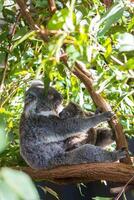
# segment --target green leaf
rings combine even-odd
[[[134,58],[130,58],[132,59],[129,59],[125,65],[125,71],[126,70],[130,69],[134,70]],[[121,68],[123,68],[122,71],[124,68],[124,67]]]
[[[0,153],[6,148],[7,142],[6,126],[6,121],[4,113],[0,113]]]
[[[0,42],[4,40],[7,40],[8,38],[8,32],[7,31],[3,31],[0,35]]]
[[[0,12],[1,12],[3,8],[4,0],[0,0]]]
[[[69,57],[69,59],[73,61],[73,62],[76,61],[77,57],[78,59],[80,55],[80,52],[73,46],[75,45],[68,45],[66,49],[66,51]]]
[[[128,30],[132,30],[130,29],[134,28],[134,16],[130,21],[128,25]]]
[[[125,34],[120,34],[118,38],[119,51],[121,52],[134,51],[134,36],[132,34],[128,33],[123,33]]]
[[[124,9],[124,5],[121,3],[117,4],[114,4],[110,10],[108,10],[104,17],[101,19],[100,24],[102,27],[98,33],[98,36],[102,36],[109,30],[112,25],[113,24],[115,23],[122,17]]]
[[[69,10],[66,8],[63,9],[59,11],[55,11],[57,12],[53,15],[48,24],[48,29],[56,30],[61,29],[66,21],[66,19],[69,14]]]
[[[27,26],[23,26],[25,27],[20,28],[16,33],[13,38],[13,40],[17,40],[23,37],[28,31]]]
[[[5,61],[6,53],[4,52],[0,52],[0,63],[3,63]]]
[[[15,170],[9,169],[11,168],[2,168],[1,173],[2,178],[3,178],[7,185],[9,185],[12,189],[21,199],[30,200],[34,199],[39,200],[39,196],[33,183],[32,182],[31,178],[23,172]]]
[[[39,8],[43,8],[47,6],[48,6],[48,1],[46,0],[41,1],[43,0],[36,0],[35,3],[35,7]]]
[[[134,107],[134,102],[127,97],[124,98],[124,99],[127,105],[131,107]],[[134,94],[134,91],[133,92]]]
[[[14,43],[13,48],[14,49],[15,48],[20,44],[32,36],[34,36],[36,32],[37,31],[32,31],[28,33],[22,37],[20,38],[22,39],[20,39]]]
[[[8,199],[13,200],[20,200],[20,199],[17,195],[10,187],[6,182],[2,181],[0,181],[0,199],[3,200],[10,200]]]
[[[96,200],[112,200],[114,198],[106,197],[96,197],[92,199]]]
[[[106,197],[97,197],[93,198],[93,200],[112,200],[114,198]]]

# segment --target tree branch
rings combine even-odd
[[[62,166],[54,169],[48,170],[35,170],[28,167],[15,167],[15,169],[20,170],[25,172],[29,175],[34,179],[42,180],[46,180],[57,183],[62,184],[76,183],[94,181],[100,180],[113,181],[111,182],[125,183],[129,181],[131,178],[131,185],[133,185],[134,184],[134,180],[132,179],[134,172],[134,168],[133,166],[121,163],[92,163],[90,164],[85,164],[69,166]]]
[[[54,14],[57,8],[56,7],[55,1],[53,0],[48,0],[50,11],[53,15]]]

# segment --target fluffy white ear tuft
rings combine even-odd
[[[32,81],[31,82],[31,87],[39,87],[43,88],[44,86],[43,82],[40,80],[36,80],[36,79]]]
[[[39,113],[36,114],[39,115],[48,117],[52,115],[57,116],[57,113],[55,111],[51,110],[49,111],[42,111]]]

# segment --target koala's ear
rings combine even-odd
[[[40,80],[36,80],[36,79],[32,81],[31,82],[31,87],[44,87],[44,85],[42,81]]]

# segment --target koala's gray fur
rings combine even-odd
[[[79,134],[79,135],[68,138],[65,142],[67,150],[71,150],[77,148],[75,147],[80,147],[81,145],[89,143],[97,146],[105,147],[110,144],[114,141],[114,135],[111,129],[107,128],[92,128],[85,132],[83,130],[83,134]],[[90,117],[96,114],[93,113],[91,112],[86,112],[83,110],[82,110],[80,106],[72,102],[70,102],[59,114],[59,115],[61,119],[65,119],[73,117]]]
[[[90,117],[74,117],[66,119],[60,119],[58,115],[59,112],[58,109],[62,103],[62,97],[60,93],[53,88],[49,88],[48,92],[49,93],[45,94],[45,90],[42,84],[36,83],[30,87],[26,93],[25,100],[24,110],[21,117],[20,124],[20,150],[21,154],[27,163],[33,168],[39,169],[42,168],[50,169],[62,165],[70,165],[83,163],[98,162],[112,162],[124,157],[125,157],[125,151],[119,150],[120,151],[109,152],[93,145],[89,144],[82,145],[82,146],[71,151],[66,152],[65,145],[65,140],[70,137],[77,135],[81,132],[86,131],[90,128],[95,126],[101,122],[108,120],[114,115],[110,112],[106,112]]]

